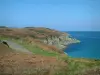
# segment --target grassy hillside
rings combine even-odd
[[[21,40],[22,41],[23,40],[27,42],[28,43],[32,44],[36,43],[37,45],[43,49],[48,50],[53,50],[57,52],[63,53],[64,52],[60,50],[56,47],[52,45],[50,45],[43,43],[42,39],[43,41],[44,39],[49,40],[46,38],[51,37],[53,36],[54,38],[56,36],[57,37],[61,35],[62,34],[66,35],[66,34],[62,32],[58,32],[58,31],[45,28],[24,28],[20,29],[16,28],[0,28],[0,37],[6,38],[5,37],[7,38]]]
[[[40,36],[41,33],[45,33],[43,34],[50,36],[51,34],[46,33],[51,31],[51,29],[45,29],[45,32],[41,30],[43,30],[43,28],[34,29],[34,32],[30,33],[32,32],[29,33],[25,27],[24,31],[21,30],[23,29],[1,29],[0,32],[0,39],[3,40],[10,40],[20,45],[21,45],[34,54],[25,53],[21,52],[17,52],[13,49],[9,48],[6,46],[2,44],[0,44],[0,75],[100,75],[100,60],[91,59],[75,58],[70,57],[64,54],[64,52],[63,52],[54,46],[51,46],[43,43],[39,40],[40,38],[33,37],[33,39],[30,35],[30,34],[34,35],[36,30],[36,33],[39,32],[38,36]],[[56,32],[52,34],[54,37],[55,33],[57,35],[62,33],[54,30]],[[29,30],[33,30],[33,28],[28,28]],[[23,31],[27,32],[28,33],[23,33],[25,32]],[[13,30],[13,34],[12,32]],[[27,34],[27,36],[25,35]]]
[[[28,27],[30,28],[0,28],[0,35],[12,37],[15,38],[13,37],[18,38],[19,38],[27,36],[31,36],[30,37],[42,39],[50,36],[58,36],[62,34],[67,35],[66,33],[60,32],[52,29],[46,28],[32,28]]]

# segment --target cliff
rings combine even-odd
[[[62,50],[63,49],[67,47],[67,45],[72,44],[70,43],[75,43],[80,42],[78,40],[71,38],[70,39],[70,35],[68,33],[56,31],[57,30],[47,28],[37,27],[39,28],[33,27],[28,27],[24,28],[19,28],[21,29],[15,28],[0,28],[0,36],[3,37],[1,36],[5,37],[3,36],[7,37],[19,39],[25,39],[26,41],[26,39],[31,42],[36,42],[36,43],[38,42],[34,40],[38,40],[39,43],[40,41],[42,46],[42,43],[49,46],[53,46],[57,48]]]
[[[72,38],[71,39],[69,35],[65,35],[61,34],[62,35],[56,36],[47,37],[46,39],[40,40],[42,41],[46,44],[51,45],[53,45],[60,49],[63,49],[67,47],[67,45],[74,43],[78,43],[79,41],[75,39]]]

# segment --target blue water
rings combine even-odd
[[[65,53],[66,51],[68,55],[72,57],[87,58],[100,59],[100,32],[67,32],[72,35],[71,36],[75,38],[80,40],[82,42],[78,44],[73,44],[69,45],[67,49],[65,49]]]

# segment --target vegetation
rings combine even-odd
[[[84,59],[79,58],[81,59],[71,58],[70,57],[66,60],[68,64],[68,66],[67,75],[85,75],[85,74],[88,70],[92,68],[95,69],[96,66],[99,70],[100,66],[100,60],[96,62],[94,60]],[[99,72],[98,74],[100,74],[100,69]],[[91,75],[93,74],[89,74],[87,75]],[[95,75],[96,75],[96,74],[95,73]]]
[[[98,74],[100,74],[100,60],[96,60],[96,61],[92,59],[88,59],[78,58],[74,58],[67,56],[61,57],[59,53],[53,52],[51,52],[43,50],[34,44],[33,46],[30,44],[25,43],[27,42],[21,42],[18,40],[12,40],[22,45],[29,50],[33,52],[33,54],[36,54],[46,56],[50,56],[55,57],[59,60],[61,60],[67,63],[67,66],[62,69],[62,67],[60,71],[55,72],[55,74],[53,75],[89,75],[86,73],[90,72],[94,72]],[[8,38],[4,38],[2,39],[6,39]],[[94,73],[90,74],[90,75],[94,75],[92,74]],[[37,75],[39,75],[38,72]],[[94,71],[97,70],[96,72]],[[41,70],[40,72],[42,73]]]
[[[77,58],[73,58],[63,54],[61,54],[55,51],[49,50],[44,49],[38,46],[36,42],[32,44],[27,42],[28,41],[23,40],[24,37],[18,38],[19,39],[14,38],[10,38],[10,36],[8,37],[9,36],[3,37],[5,36],[0,36],[0,39],[3,40],[12,40],[17,43],[23,46],[33,53],[33,55],[28,54],[26,55],[22,53],[23,54],[15,54],[17,53],[10,55],[9,54],[5,56],[0,56],[0,74],[3,75],[2,72],[6,70],[7,70],[10,72],[11,72],[13,73],[8,75],[16,75],[17,70],[20,74],[18,74],[18,75],[22,74],[20,75],[100,75],[100,60],[91,59]],[[37,32],[41,33],[45,33],[43,32],[41,32],[43,31],[41,30]],[[32,38],[33,36],[33,38],[36,36],[31,35]],[[13,36],[16,37],[17,37],[17,35]],[[12,69],[10,71],[9,68],[10,68]],[[9,67],[8,69],[6,67]],[[10,29],[9,31],[11,31]],[[70,40],[69,38],[68,40]],[[5,75],[7,75],[6,73]],[[10,50],[9,51],[10,53]],[[22,73],[23,72],[25,73]]]
[[[27,28],[35,28],[33,27],[24,27]]]
[[[35,44],[34,45],[28,44],[26,44],[28,43],[24,41],[24,42],[19,41],[21,40],[13,39],[13,41],[14,41],[19,44],[24,46],[26,48],[32,52],[34,53],[32,54],[37,54],[45,56],[59,56],[60,54],[56,52],[52,51],[47,51],[42,49]],[[11,40],[10,38],[2,37],[0,37],[0,39],[5,40]]]
[[[46,56],[55,56],[59,55],[59,53],[51,51],[47,51],[42,49],[36,45],[34,44],[35,45],[28,44],[25,42],[21,42],[17,40],[15,40],[16,42],[22,45],[29,50],[35,54],[38,54]]]

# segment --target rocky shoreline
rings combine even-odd
[[[73,43],[80,43],[80,41],[74,38],[70,38],[70,35],[61,35],[58,37],[55,36],[50,38],[49,36],[47,39],[42,40],[43,43],[50,45],[52,45],[62,50],[63,50],[69,45]]]

